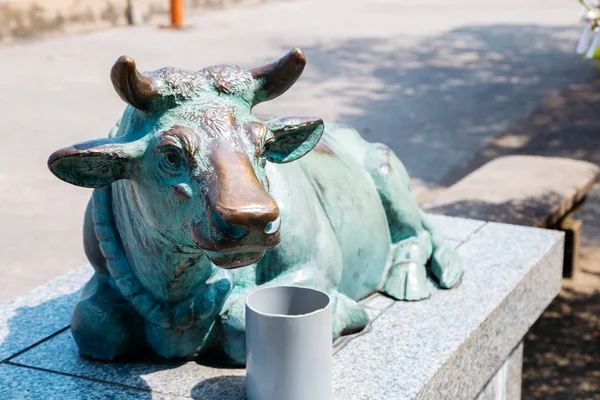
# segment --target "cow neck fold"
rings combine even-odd
[[[200,313],[207,311],[195,304],[204,301],[205,292],[201,291],[198,295],[189,297],[183,301],[173,304],[161,301],[150,291],[145,288],[132,269],[116,225],[112,197],[113,192],[112,185],[95,190],[92,195],[94,227],[99,242],[100,248],[107,261],[107,268],[123,296],[130,302],[136,311],[149,321],[164,328],[177,328],[184,329],[196,325],[207,318]]]

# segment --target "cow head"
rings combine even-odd
[[[128,57],[120,57],[111,71],[111,79],[119,96],[129,104],[116,131],[108,138],[81,143],[56,151],[48,160],[49,169],[59,178],[74,185],[97,188],[122,180],[118,185],[126,185],[128,201],[135,203],[135,210],[165,238],[187,252],[204,252],[213,263],[224,268],[236,268],[258,261],[266,251],[279,243],[280,216],[278,206],[269,193],[269,183],[265,172],[266,162],[287,163],[302,157],[314,147],[323,133],[323,123],[320,119],[291,117],[265,121],[258,120],[251,113],[252,106],[279,96],[295,83],[305,66],[305,55],[296,48],[278,61],[261,67],[247,70],[236,66],[216,66],[193,72],[169,67],[143,74],[137,71],[134,61]]]

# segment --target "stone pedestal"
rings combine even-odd
[[[560,290],[563,255],[563,234],[554,231],[447,217],[433,217],[434,221],[449,241],[457,247],[465,262],[465,276],[459,288],[448,291],[434,289],[431,299],[419,302],[397,302],[378,294],[364,300],[372,321],[364,332],[340,339],[334,345],[334,399],[462,399],[495,400],[520,398],[522,351],[522,337]],[[99,363],[80,358],[69,330],[70,314],[79,290],[92,273],[90,267],[84,267],[37,289],[0,307],[0,398],[5,399],[184,399],[244,400],[244,369],[223,368],[195,363]]]
[[[501,365],[476,398],[474,400],[509,400],[521,398],[521,379],[523,359],[523,342],[520,343],[511,353]]]

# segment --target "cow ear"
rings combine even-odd
[[[78,186],[96,188],[107,185],[117,180],[127,178],[127,172],[131,163],[143,154],[145,147],[136,142],[125,143],[116,139],[110,138],[85,142],[55,151],[48,159],[48,166],[52,173],[62,180]]]
[[[267,121],[265,124],[274,135],[274,141],[270,143],[267,155],[268,160],[275,163],[285,163],[294,161],[305,155],[316,146],[322,135],[324,130],[324,122],[319,118],[286,117],[284,118],[278,118]]]

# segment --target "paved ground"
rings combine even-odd
[[[420,194],[452,182],[488,160],[506,153],[561,155],[600,163],[600,81],[593,67],[572,53],[579,28],[574,25],[578,8],[573,0],[483,2],[472,0],[357,0],[335,1],[304,0],[276,2],[195,16],[189,21],[195,28],[184,32],[161,31],[153,26],[129,27],[0,48],[0,132],[4,151],[0,161],[0,302],[10,298],[86,262],[80,245],[82,216],[90,191],[65,184],[52,177],[45,165],[47,156],[58,147],[105,135],[124,107],[109,85],[108,70],[121,53],[133,56],[142,70],[156,69],[168,64],[193,69],[219,63],[235,63],[251,66],[277,58],[294,45],[305,49],[310,65],[296,87],[283,97],[256,110],[266,113],[317,115],[354,124],[367,138],[388,142],[406,164]],[[584,220],[583,274],[566,284],[562,294],[530,333],[525,350],[524,399],[575,399],[598,398],[600,343],[597,339],[600,293],[600,188],[596,188],[581,215]]]
[[[293,46],[303,47],[310,61],[304,77],[289,94],[256,110],[269,113],[317,115],[354,124],[367,138],[388,142],[405,162],[418,188],[430,187],[465,163],[488,141],[528,115],[552,92],[588,79],[594,72],[572,52],[578,29],[573,26],[578,9],[571,0],[531,1],[509,0],[501,2],[422,0],[357,0],[335,1],[308,0],[275,2],[195,16],[189,20],[195,29],[179,32],[160,30],[153,26],[127,27],[0,48],[0,107],[2,118],[0,129],[4,151],[0,161],[0,218],[2,249],[0,253],[0,302],[85,262],[80,242],[82,214],[90,191],[65,184],[52,177],[44,164],[49,154],[59,147],[105,135],[124,107],[112,89],[107,75],[113,62],[121,53],[133,56],[142,70],[152,70],[168,64],[193,69],[219,63],[235,63],[251,66],[277,58]]]

